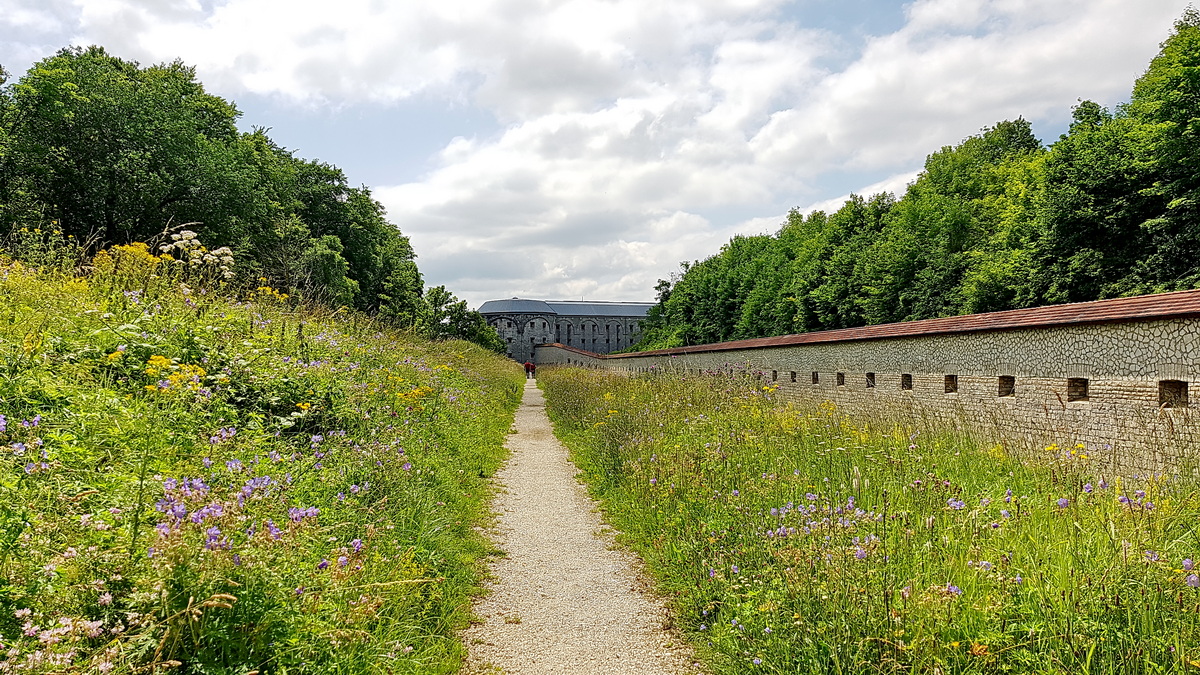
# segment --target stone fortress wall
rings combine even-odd
[[[535,345],[547,343],[557,343],[599,354],[605,354],[629,348],[640,338],[640,323],[653,303],[564,301],[545,301],[514,298],[508,300],[487,301],[478,310],[507,344],[507,355],[511,358],[523,362],[534,358]]]
[[[536,348],[537,363],[562,363],[627,371],[658,369],[700,372],[748,368],[779,386],[778,395],[807,404],[829,401],[851,416],[889,414],[899,419],[955,425],[1022,451],[1041,452],[1053,443],[1069,451],[1079,443],[1093,460],[1128,473],[1195,470],[1200,446],[1200,424],[1189,405],[1189,390],[1200,375],[1200,290],[806,334],[604,357],[555,344]]]

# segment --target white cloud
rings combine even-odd
[[[0,0],[23,13],[0,14],[0,29],[23,22],[105,45],[114,53],[149,63],[177,58],[196,65],[208,88],[235,99],[246,92],[279,97],[307,106],[386,105],[415,96],[474,106],[485,108],[501,124],[498,132],[450,139],[420,180],[375,189],[394,221],[411,236],[430,283],[445,284],[472,302],[510,295],[649,299],[655,279],[668,275],[679,262],[711,255],[733,234],[775,231],[789,207],[836,209],[845,191],[902,190],[926,155],[1000,120],[1017,116],[1060,125],[1080,96],[1110,105],[1125,97],[1186,4],[1181,0],[915,0],[906,6],[900,30],[867,39],[857,54],[846,54],[848,39],[784,20],[786,0],[452,0],[392,2],[381,0],[201,0],[78,0],[73,15],[63,0]],[[370,137],[346,156],[374,151]]]

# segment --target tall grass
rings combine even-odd
[[[716,672],[837,673],[1200,673],[1200,583],[1193,561],[1200,559],[1200,499],[1195,482],[1170,476],[1123,477],[1095,472],[1086,447],[1048,448],[1044,462],[1021,462],[951,433],[932,434],[848,419],[831,405],[802,410],[773,400],[773,389],[748,376],[627,375],[548,367],[540,373],[551,417],[613,523],[644,558],[662,589],[671,594],[679,621]]]
[[[464,625],[487,543],[471,529],[486,515],[487,478],[503,458],[502,442],[519,398],[522,374],[512,363],[465,342],[430,343],[385,329],[359,314],[294,308],[288,298],[265,286],[243,294],[198,266],[135,245],[115,248],[94,258],[90,275],[77,276],[69,266],[41,269],[0,259],[0,651],[0,672],[362,673],[455,672],[463,652],[453,633]]]

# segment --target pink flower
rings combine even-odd
[[[113,597],[111,593],[105,592],[98,598],[98,603],[103,606],[107,606],[112,604]]]

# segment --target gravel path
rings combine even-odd
[[[688,652],[668,627],[669,618],[661,602],[652,595],[640,573],[638,558],[613,546],[610,529],[603,525],[595,504],[575,478],[577,468],[568,460],[566,450],[553,435],[541,392],[528,380],[514,424],[517,432],[509,437],[512,458],[496,477],[502,489],[493,503],[499,524],[492,538],[507,555],[494,562],[489,595],[479,601],[474,609],[483,622],[463,632],[469,655],[465,672],[522,675],[550,673],[579,675],[696,673]]]

